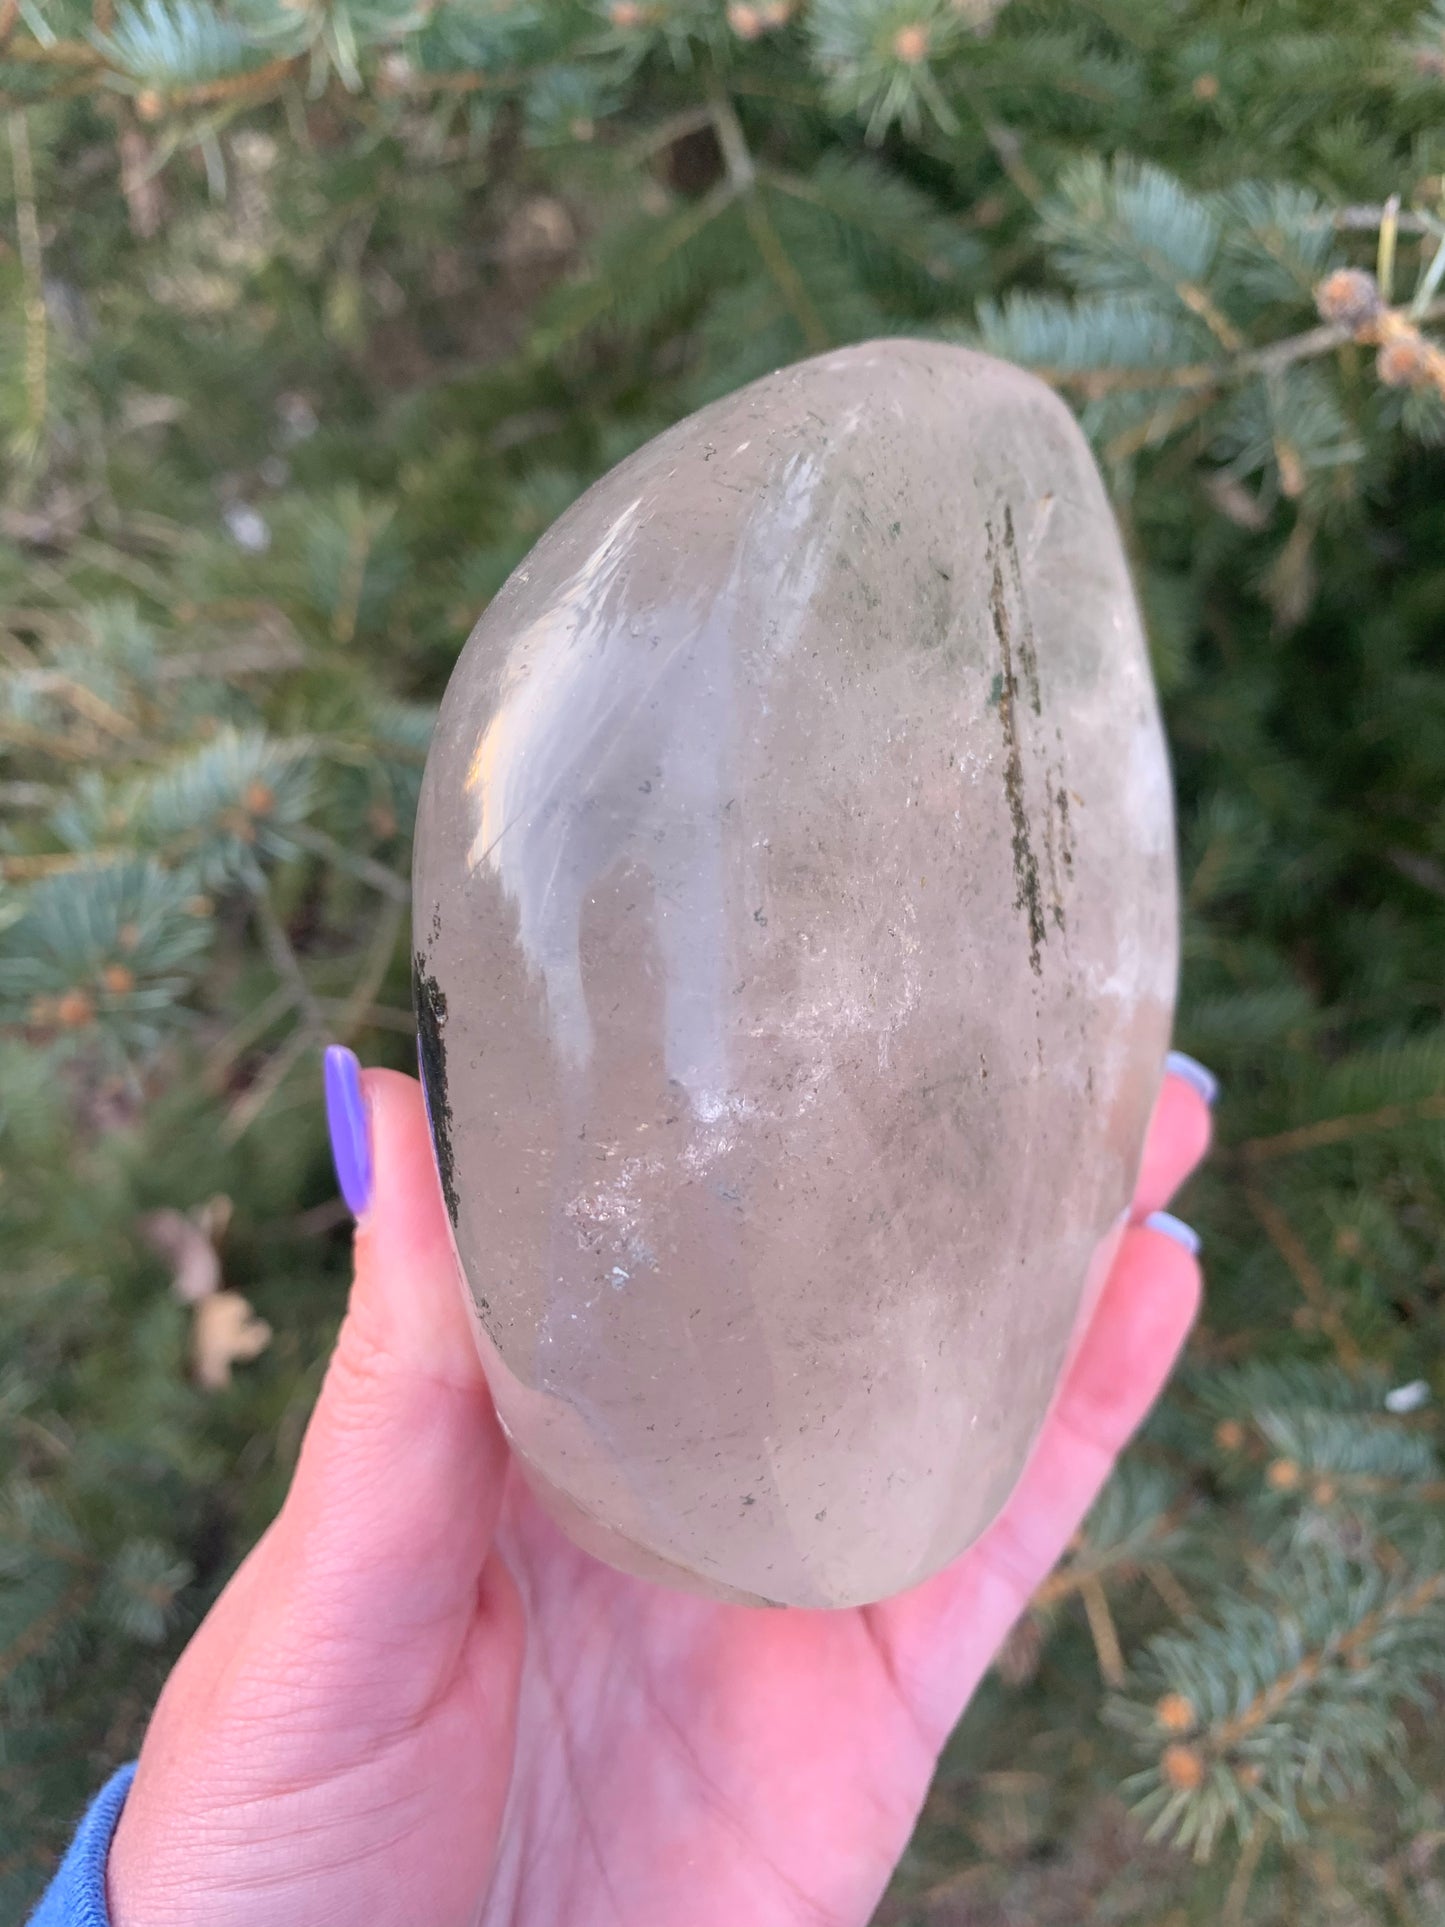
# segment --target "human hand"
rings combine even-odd
[[[1205,1152],[1209,1110],[1190,1079],[1168,1077],[1151,1128],[1131,1225],[1019,1488],[983,1539],[939,1576],[885,1604],[843,1612],[744,1609],[654,1587],[600,1565],[566,1541],[510,1469],[463,1305],[417,1084],[393,1072],[365,1073],[374,1193],[360,1220],[350,1303],[285,1504],[186,1649],[161,1695],[109,1857],[112,1927],[503,1927],[863,1927],[910,1835],[940,1748],[1011,1625],[1057,1559],[1167,1377],[1198,1307],[1198,1263],[1168,1227],[1147,1224]]]

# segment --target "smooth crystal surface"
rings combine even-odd
[[[1168,1040],[1176,967],[1176,894],[1169,770],[1119,535],[1085,441],[1064,406],[1032,376],[959,347],[883,340],[789,367],[699,412],[626,459],[560,518],[487,609],[454,670],[426,768],[415,850],[416,975],[424,1077],[439,1166],[497,1406],[534,1488],[583,1545],[630,1571],[745,1601],[840,1607],[892,1594],[943,1566],[984,1530],[1015,1484],[1048,1406],[1086,1299],[1103,1276],[1128,1202]]]

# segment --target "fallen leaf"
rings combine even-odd
[[[221,1290],[221,1266],[217,1247],[230,1220],[232,1207],[229,1198],[219,1194],[188,1214],[169,1207],[150,1213],[139,1222],[141,1234],[156,1253],[169,1261],[173,1269],[171,1290],[180,1302],[193,1305]]]
[[[207,1390],[218,1391],[230,1385],[232,1364],[254,1359],[268,1347],[273,1333],[268,1323],[256,1315],[249,1301],[239,1293],[223,1288],[195,1305],[192,1332],[192,1356],[196,1381]]]
[[[230,1384],[233,1364],[253,1359],[266,1349],[272,1337],[271,1326],[256,1315],[248,1300],[238,1292],[224,1287],[218,1246],[230,1221],[232,1206],[230,1198],[220,1194],[188,1213],[168,1207],[143,1217],[139,1229],[149,1245],[172,1265],[171,1290],[176,1299],[192,1308],[191,1357],[195,1380],[208,1391],[222,1390]]]

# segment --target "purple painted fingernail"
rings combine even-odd
[[[373,1179],[369,1119],[360,1081],[360,1065],[355,1053],[344,1046],[329,1046],[324,1054],[324,1084],[327,1119],[334,1164],[341,1195],[356,1220],[362,1217],[371,1203]]]
[[[1205,1066],[1183,1052],[1170,1051],[1166,1059],[1166,1071],[1187,1083],[1203,1100],[1207,1106],[1213,1107],[1219,1094],[1219,1084],[1217,1079]]]
[[[1160,1210],[1152,1213],[1143,1220],[1143,1228],[1160,1233],[1172,1239],[1193,1256],[1197,1256],[1202,1248],[1202,1241],[1198,1233],[1187,1223],[1167,1211]]]

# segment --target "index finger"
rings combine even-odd
[[[1165,1077],[1148,1132],[1130,1216],[1138,1223],[1165,1206],[1203,1160],[1213,1132],[1211,1109],[1218,1087],[1210,1072],[1183,1053],[1170,1052]]]

